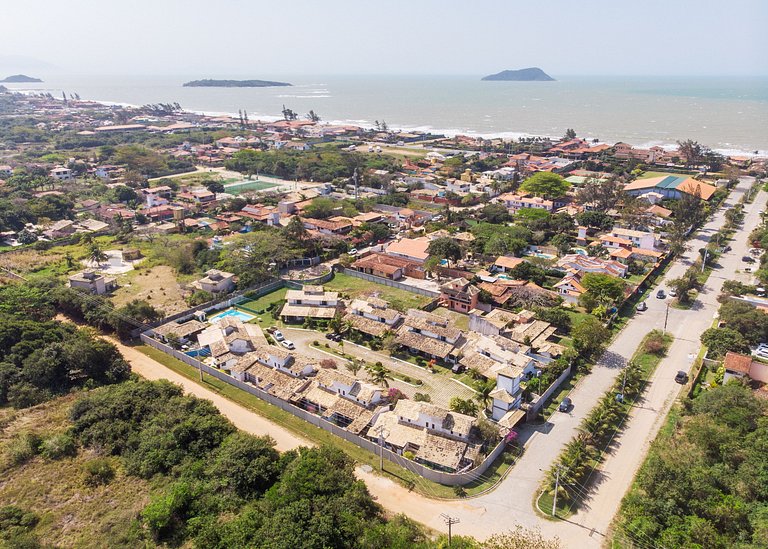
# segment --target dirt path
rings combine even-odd
[[[150,380],[165,379],[182,386],[185,392],[211,401],[235,426],[242,430],[255,435],[270,435],[276,442],[276,448],[280,451],[285,451],[302,446],[315,446],[311,442],[294,434],[290,431],[273,423],[259,415],[241,406],[211,390],[204,387],[175,372],[134,348],[127,346],[112,338],[104,337],[117,347],[131,366],[133,371],[143,377]]]

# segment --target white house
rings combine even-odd
[[[205,277],[194,282],[193,285],[206,292],[213,293],[227,293],[232,291],[235,286],[235,274],[215,269],[211,269],[206,272]]]
[[[306,318],[325,319],[330,319],[335,316],[339,303],[338,292],[326,292],[322,286],[311,286],[307,285],[300,290],[295,290],[291,289],[286,292],[286,302],[281,312],[281,317],[286,321],[302,321]]]
[[[343,319],[350,322],[355,329],[361,332],[375,337],[383,335],[388,330],[394,331],[401,321],[402,317],[401,313],[394,309],[390,308],[388,303],[384,300],[374,297],[370,297],[366,299],[356,299],[349,305],[347,313]]]
[[[469,441],[471,430],[477,421],[475,417],[457,413],[431,404],[405,399],[399,399],[394,410],[399,422],[423,428],[449,438],[453,438],[465,441]]]
[[[49,173],[50,177],[54,178],[60,181],[69,181],[74,179],[73,171],[69,168],[61,166],[55,166]]]
[[[84,271],[68,277],[69,287],[81,289],[93,294],[102,295],[117,288],[115,278],[106,277],[102,274],[91,271]]]

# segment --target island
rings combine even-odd
[[[38,83],[43,82],[41,79],[27,76],[28,75],[19,74],[6,77],[4,80],[0,80],[0,82],[7,83]]]
[[[481,79],[484,81],[555,81],[555,79],[548,75],[541,69],[537,67],[532,67],[516,70],[505,70],[495,74],[486,76]]]
[[[292,84],[283,82],[260,80],[222,80],[205,79],[187,82],[182,85],[185,87],[264,87],[287,86],[292,86]]]

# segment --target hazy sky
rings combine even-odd
[[[246,75],[256,78],[284,74],[411,74],[485,74],[508,68],[537,66],[554,75],[619,74],[768,75],[768,0],[644,0],[629,2],[618,0],[463,0],[355,0],[0,0],[0,66],[3,71],[13,68],[9,58],[23,56],[49,63],[64,71],[81,74],[113,73],[130,74],[198,74],[202,76]]]

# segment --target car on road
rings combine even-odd
[[[291,350],[295,350],[295,346],[293,342],[285,339],[281,341],[281,345],[287,349]]]
[[[678,371],[675,377],[675,381],[680,384],[684,384],[687,383],[688,379],[688,374],[684,371],[680,370],[682,371]]]
[[[558,408],[559,412],[568,412],[572,405],[572,401],[569,397],[565,397],[561,402]]]
[[[348,254],[352,256],[354,256],[358,254],[358,252],[357,248],[353,248],[349,250]]]
[[[677,293],[675,289],[670,289],[669,294],[669,296],[674,298],[675,297],[677,296]]]
[[[666,295],[663,289],[659,289],[656,294],[656,298],[661,299],[665,299],[666,297]]]
[[[273,339],[274,338],[277,342],[281,342],[285,339],[283,334],[278,330],[277,329],[272,332]]]
[[[644,301],[641,302],[636,305],[636,310],[640,312],[646,311],[648,308],[647,303]]]

